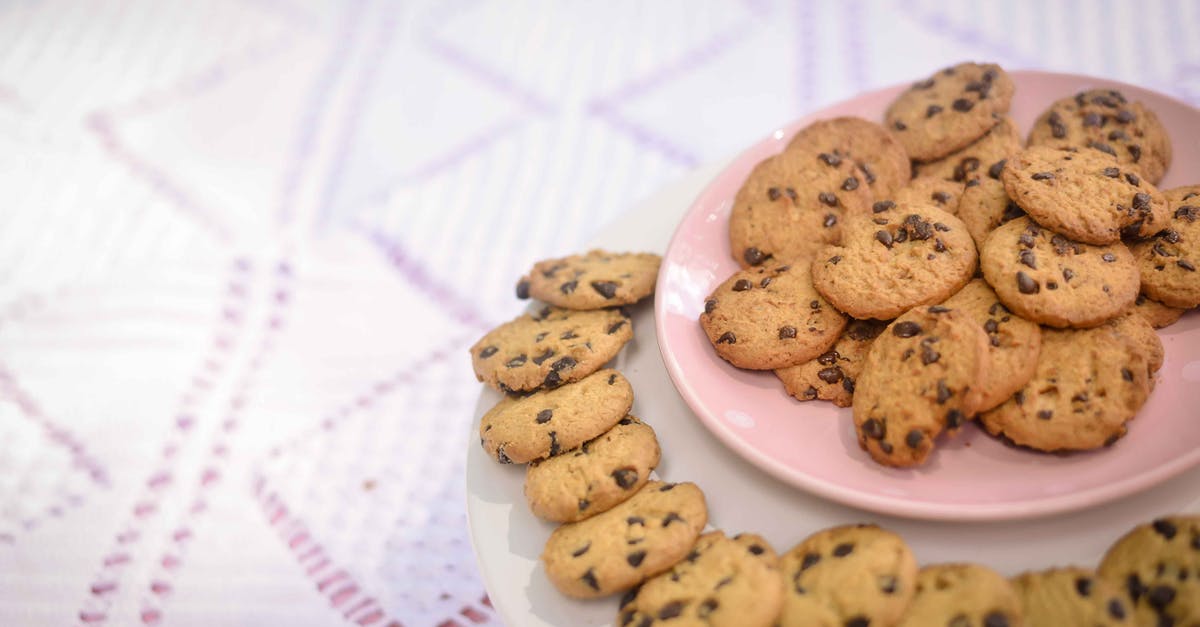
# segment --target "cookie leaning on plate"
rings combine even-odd
[[[1105,554],[1098,569],[1101,576],[1124,589],[1132,596],[1138,624],[1149,625],[1200,625],[1200,568],[1200,515],[1179,515],[1161,518],[1135,528],[1117,541]]]
[[[559,591],[568,596],[579,598],[594,598],[626,590],[674,565],[688,554],[707,522],[707,509],[703,492],[693,483],[672,484],[654,481],[648,483],[634,496],[606,512],[581,521],[560,526],[549,536],[541,557],[547,576]]]
[[[580,379],[596,371],[615,356],[632,337],[632,322],[618,309],[575,311],[546,306],[534,312],[525,314],[492,330],[471,347],[470,352],[477,379],[502,392],[524,392],[554,387]]]
[[[584,254],[540,261],[518,283],[516,291],[519,298],[531,297],[564,308],[586,310],[632,304],[652,293],[662,259],[659,255],[647,253],[612,253],[597,249]]]
[[[837,340],[846,323],[846,317],[834,308],[813,288],[809,262],[800,260],[787,264],[773,262],[758,268],[739,271],[717,287],[705,301],[705,310],[699,317],[701,326],[718,354],[737,367],[751,369],[771,369],[789,366],[812,359],[824,352]]]
[[[980,138],[997,124],[1000,116],[1008,111],[1015,88],[1009,76],[996,64],[963,63],[942,70],[927,79],[918,82],[898,96],[885,113],[886,126],[906,148],[910,158],[922,162],[933,161],[968,146]]]
[[[805,401],[818,399],[829,400],[839,407],[850,407],[856,383],[872,341],[886,328],[887,322],[871,320],[851,320],[834,346],[815,359],[797,365],[774,370],[775,374],[783,383],[788,393],[799,400]]]
[[[1169,166],[1172,158],[1171,143],[1166,131],[1154,113],[1139,102],[1130,102],[1119,90],[1093,89],[1060,99],[1051,105],[1035,122],[1028,139],[1029,146],[1048,146],[1056,148],[1093,148],[1114,156],[1122,167],[1133,167],[1152,183],[1157,184]]]
[[[778,624],[782,627],[868,625],[885,627],[896,623],[914,596],[917,565],[912,551],[900,536],[874,525],[863,524],[829,528],[810,535],[783,556],[782,567],[786,593],[783,611]]]
[[[524,486],[524,494],[532,512],[541,519],[556,522],[574,522],[608,510],[635,494],[649,479],[650,472],[659,464],[661,451],[653,429],[633,416],[626,416],[606,432],[582,444],[578,448],[528,466]]]
[[[718,627],[770,627],[778,616],[784,600],[784,587],[780,573],[779,558],[766,540],[755,534],[741,534],[729,539],[721,530],[702,535],[690,553],[670,570],[647,581],[638,588],[627,593],[621,601],[617,624],[644,627],[663,625],[691,624]]]
[[[972,180],[966,185],[959,202],[957,215],[965,224],[981,254],[988,235],[1001,225],[1026,215],[1024,211],[1009,198],[1002,182],[998,178],[1003,166],[996,173],[996,178],[990,176]]]
[[[933,449],[937,438],[944,430],[953,433],[978,409],[983,398],[982,382],[987,381],[990,364],[987,357],[988,338],[983,329],[967,312],[939,305],[912,309],[892,323],[872,344],[856,385],[853,407],[853,417],[860,446],[877,462],[887,466],[908,467],[923,464]]]
[[[1200,186],[1190,186],[1170,190],[1164,194],[1168,201],[1170,219],[1161,231],[1149,240],[1135,244],[1132,248],[1140,270],[1143,293],[1169,306],[1187,308],[1200,306]]]

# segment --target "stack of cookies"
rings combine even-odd
[[[1014,91],[1012,79],[995,64],[964,63],[940,71],[901,93],[887,110],[883,125],[851,116],[817,122],[798,132],[781,153],[755,166],[735,198],[729,221],[730,250],[741,269],[718,286],[706,301],[699,322],[717,353],[739,369],[772,370],[798,400],[829,400],[852,411],[859,444],[878,463],[899,468],[923,464],[942,438],[951,437],[971,418],[1008,443],[1043,452],[1088,450],[1115,444],[1149,395],[1164,353],[1154,329],[1174,323],[1186,309],[1200,306],[1200,185],[1161,192],[1155,187],[1171,164],[1171,143],[1153,111],[1113,90],[1089,90],[1052,103],[1023,144],[1017,126],[1007,114]]]

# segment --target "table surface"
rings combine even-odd
[[[788,2],[768,0],[625,3],[237,0],[206,2],[22,0],[0,4],[0,390],[0,625],[466,625],[500,623],[487,600],[468,542],[463,501],[464,448],[478,391],[464,348],[522,307],[512,296],[513,279],[536,259],[575,251],[635,203],[704,163],[715,162],[807,110],[967,59],[1112,77],[1200,103],[1199,4],[1192,2],[1107,3],[1103,10],[1082,10],[1078,3]]]

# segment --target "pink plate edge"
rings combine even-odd
[[[666,328],[663,301],[668,273],[661,271],[656,283],[654,320],[660,354],[672,382],[687,405],[711,433],[749,462],[782,481],[841,504],[881,513],[919,519],[947,521],[997,521],[1035,518],[1079,510],[1116,500],[1169,479],[1200,463],[1200,448],[1134,477],[1064,495],[1013,503],[960,505],[913,502],[849,489],[811,476],[772,459],[736,435],[730,427],[707,412],[697,394],[684,377],[683,370],[670,345],[670,334]],[[780,128],[738,153],[702,191],[684,213],[674,231],[663,257],[665,264],[675,251],[680,230],[693,213],[718,204],[727,197],[718,191],[720,181],[728,175],[729,167],[772,145],[783,147],[783,138],[788,138],[805,125],[831,115],[830,110],[842,107],[845,103],[868,98],[904,88],[909,83],[901,83],[863,93],[808,114]],[[1008,72],[1015,80],[1022,76],[1071,81],[1087,81],[1133,91],[1148,92],[1200,115],[1200,109],[1175,97],[1140,86],[1101,77],[1036,70],[1015,70]]]

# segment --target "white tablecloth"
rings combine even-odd
[[[965,59],[1104,75],[1200,102],[1200,4],[1193,2],[1012,3],[695,1],[629,2],[439,2],[231,0],[209,2],[16,0],[0,4],[0,597],[0,625],[469,625],[496,622],[479,582],[464,525],[461,470],[477,389],[464,348],[484,331],[518,312],[512,282],[534,259],[576,251],[607,220],[696,165],[720,159],[806,110]]]

